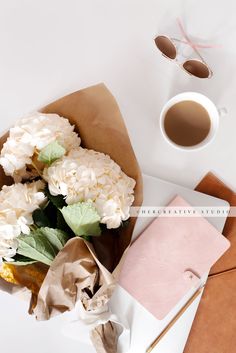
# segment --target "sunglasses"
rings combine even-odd
[[[214,46],[207,46],[194,44],[188,37],[184,30],[180,20],[177,20],[183,36],[185,40],[180,40],[175,38],[171,38],[167,36],[163,35],[159,35],[155,38],[155,42],[156,46],[160,51],[164,57],[176,62],[185,72],[198,78],[211,78],[213,74],[212,70],[209,67],[197,49],[198,48],[211,48]],[[187,59],[183,57],[181,61],[180,59],[181,55],[178,51],[178,49],[182,44],[186,44],[192,48],[197,58]]]

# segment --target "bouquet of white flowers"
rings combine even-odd
[[[112,97],[103,85],[98,85],[63,98],[45,108],[44,112],[38,112],[20,120],[10,130],[1,150],[0,163],[6,176],[12,179],[11,185],[5,185],[5,178],[1,180],[3,185],[0,194],[0,258],[1,262],[0,275],[5,281],[28,288],[33,293],[29,311],[35,314],[37,319],[44,320],[65,311],[73,309],[79,300],[85,311],[93,311],[99,306],[106,306],[113,289],[116,278],[109,272],[114,270],[119,262],[125,249],[130,242],[134,221],[130,220],[130,208],[134,202],[139,205],[142,197],[140,172],[117,106]],[[128,176],[121,168],[119,160],[128,171],[132,170],[132,174]],[[99,352],[105,336],[96,348]],[[127,149],[120,154],[122,146]],[[116,352],[114,337],[114,346],[111,351]],[[96,329],[92,336],[96,335]]]

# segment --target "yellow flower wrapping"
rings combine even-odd
[[[0,277],[6,281],[13,284],[23,286],[28,288],[32,293],[37,295],[45,277],[49,267],[40,263],[36,263],[31,265],[21,266],[15,266],[11,264],[3,264],[0,268]]]

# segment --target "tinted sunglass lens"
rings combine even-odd
[[[164,36],[157,36],[155,39],[155,43],[158,49],[166,56],[171,59],[175,59],[176,55],[176,49],[174,45],[169,38],[168,38]]]
[[[183,64],[183,68],[189,73],[199,78],[207,78],[210,76],[210,72],[208,68],[204,63],[197,60],[188,60]]]

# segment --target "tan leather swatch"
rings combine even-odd
[[[231,247],[212,268],[196,316],[185,348],[184,353],[236,353],[236,270],[228,272],[226,271],[236,267],[236,218],[232,217],[228,217],[224,228],[223,233],[231,243]],[[208,173],[199,184],[196,188],[196,190],[225,200],[229,202],[231,206],[236,206],[236,193],[215,176],[211,173]]]

